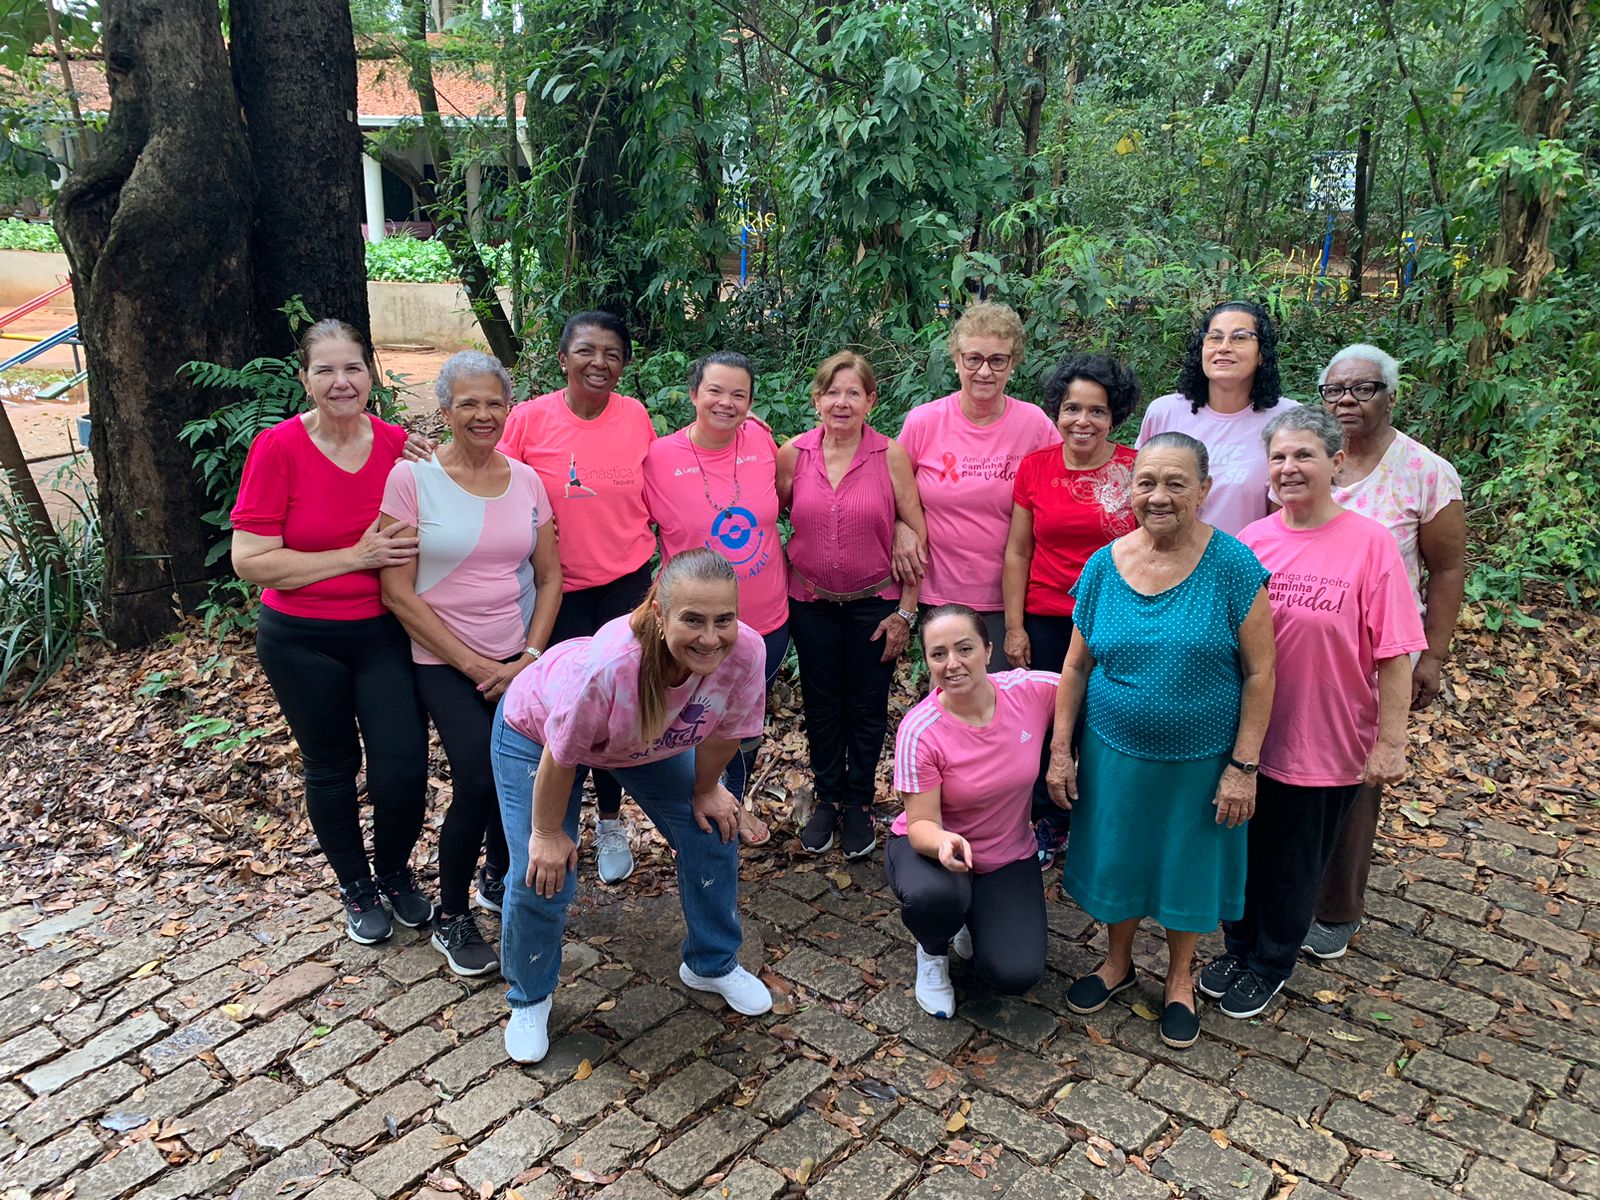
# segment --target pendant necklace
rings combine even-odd
[[[726,505],[719,505],[712,497],[709,487],[708,478],[693,437],[693,432],[688,432],[686,436],[700,473],[700,478],[705,499],[709,507],[715,511],[720,509],[724,519],[731,518],[734,508],[738,505],[741,495],[738,473],[737,432],[731,445],[733,452],[733,496]]]

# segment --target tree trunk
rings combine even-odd
[[[1352,302],[1361,298],[1363,291],[1364,264],[1370,204],[1372,131],[1370,114],[1365,117],[1359,131],[1355,165],[1355,191],[1353,201],[1353,226],[1349,251],[1349,275],[1350,285],[1349,298]]]
[[[1028,0],[1027,27],[1030,42],[1024,55],[1029,71],[1028,85],[1024,93],[1025,109],[1019,120],[1023,137],[1022,160],[1024,175],[1022,195],[1024,202],[1030,203],[1037,198],[1038,181],[1046,166],[1038,158],[1050,66],[1044,27],[1046,22],[1054,17],[1053,0]],[[1038,273],[1044,245],[1044,230],[1038,213],[1030,213],[1022,234],[1023,273],[1030,278]]]
[[[345,0],[234,0],[231,6],[231,47],[234,75],[248,130],[249,149],[257,183],[252,249],[255,313],[260,353],[283,356],[293,344],[290,325],[279,309],[298,294],[313,319],[337,317],[369,333],[364,250],[360,231],[364,194],[360,163],[361,137],[356,123],[357,93],[350,9]]]
[[[216,399],[175,377],[188,360],[242,363],[252,354],[252,287],[248,249],[253,189],[252,172],[223,42],[217,0],[117,0],[102,9],[111,113],[99,153],[66,181],[56,205],[56,226],[71,264],[80,331],[93,372],[90,377],[91,443],[106,542],[105,632],[119,645],[146,644],[176,626],[178,609],[193,609],[208,593],[209,528],[201,516],[211,508],[177,432],[185,422],[208,415]]]

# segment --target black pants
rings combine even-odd
[[[888,725],[888,698],[896,663],[880,661],[885,642],[870,640],[878,625],[896,609],[896,601],[871,597],[845,603],[790,601],[789,627],[798,656],[808,747],[818,801],[869,808],[874,801],[876,772]]]
[[[257,635],[257,655],[301,752],[307,814],[320,845],[343,886],[376,874],[389,874],[407,865],[423,825],[426,801],[427,757],[426,725],[417,696],[407,634],[392,615],[354,621],[298,618],[261,606]],[[373,853],[370,867],[364,845],[355,787],[365,745],[368,791],[373,810]]]
[[[1024,626],[1030,642],[1030,669],[1060,672],[1063,668],[1074,627],[1071,616],[1053,616],[1024,612]],[[1070,811],[1057,806],[1050,798],[1045,783],[1053,739],[1048,731],[1041,749],[1041,769],[1033,789],[1032,817],[1035,822],[1046,820],[1063,833],[1069,829]]]
[[[442,913],[454,916],[466,911],[469,884],[476,869],[480,844],[484,849],[485,863],[494,874],[504,877],[509,865],[509,853],[504,835],[490,757],[490,737],[496,702],[487,701],[471,679],[447,664],[415,666],[419,696],[440,737],[451,769],[452,795],[439,837],[439,869]]]
[[[551,646],[575,637],[592,636],[602,625],[633,610],[648,591],[652,576],[651,563],[647,562],[627,574],[595,587],[564,592],[549,642]],[[599,817],[614,819],[620,814],[622,787],[610,772],[595,768],[593,774]],[[591,768],[579,765],[577,769],[576,784],[580,789]]]
[[[986,873],[951,873],[938,862],[917,853],[906,836],[892,836],[886,848],[885,863],[889,883],[902,905],[902,920],[924,950],[931,954],[947,954],[949,940],[965,924],[972,936],[974,970],[990,986],[1003,994],[1023,994],[1043,977],[1046,955],[1046,917],[1041,868],[1034,855]]]
[[[1259,775],[1255,813],[1249,821],[1244,913],[1240,920],[1222,923],[1227,952],[1238,956],[1270,986],[1286,981],[1292,972],[1311,923],[1324,871],[1337,843],[1341,826],[1360,786],[1304,787],[1290,785]]]

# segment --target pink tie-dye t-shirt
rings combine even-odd
[[[1341,506],[1376,520],[1389,529],[1397,544],[1420,609],[1425,608],[1421,582],[1423,570],[1419,539],[1420,529],[1449,504],[1464,497],[1459,476],[1452,464],[1397,429],[1394,440],[1378,464],[1366,477],[1348,486],[1333,486],[1332,496]]]

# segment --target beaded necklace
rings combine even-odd
[[[709,507],[714,510],[721,509],[723,517],[731,517],[733,509],[738,505],[741,497],[741,489],[738,476],[739,457],[737,451],[737,431],[730,445],[734,449],[733,460],[733,495],[726,505],[719,505],[713,498],[710,491],[706,472],[698,453],[692,430],[686,436],[700,473],[700,479],[704,496]]]

